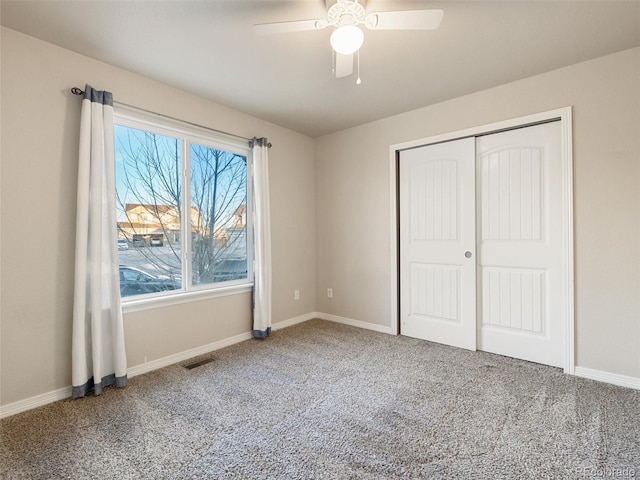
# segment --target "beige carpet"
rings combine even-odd
[[[378,479],[394,478],[465,479],[531,479],[640,478],[640,392],[564,375],[560,370],[480,352],[471,352],[404,337],[396,337],[316,320],[275,332],[266,341],[250,340],[213,353],[214,361],[189,370],[178,364],[131,379],[126,390],[106,389],[100,397],[63,401],[1,420],[0,479]]]

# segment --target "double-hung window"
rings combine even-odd
[[[252,194],[248,174],[251,170],[251,157],[247,143],[199,127],[126,109],[116,109],[115,116],[116,195],[121,297],[126,301],[150,298],[179,298],[185,294],[204,294],[208,292],[233,291],[231,287],[244,286],[252,282],[251,216]]]

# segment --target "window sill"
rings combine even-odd
[[[252,292],[253,290],[253,283],[248,284],[236,285],[208,290],[204,290],[187,292],[183,292],[157,297],[126,300],[122,300],[122,308],[123,314],[131,313],[159,308],[215,298]]]

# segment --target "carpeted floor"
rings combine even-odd
[[[126,390],[108,389],[99,397],[63,401],[1,420],[1,479],[345,479],[531,479],[640,478],[640,392],[564,375],[557,369],[480,352],[471,352],[404,337],[396,337],[318,320],[312,321],[272,333],[266,341],[247,341],[210,354],[214,361],[190,370],[175,365],[131,379]]]

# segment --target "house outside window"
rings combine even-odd
[[[115,116],[116,172],[116,195],[121,295],[125,306],[127,300],[162,298],[197,292],[212,292],[236,286],[245,286],[252,283],[251,224],[247,220],[252,198],[250,184],[247,180],[251,158],[248,145],[196,127],[135,112],[117,110]],[[120,248],[124,240],[129,248]]]

